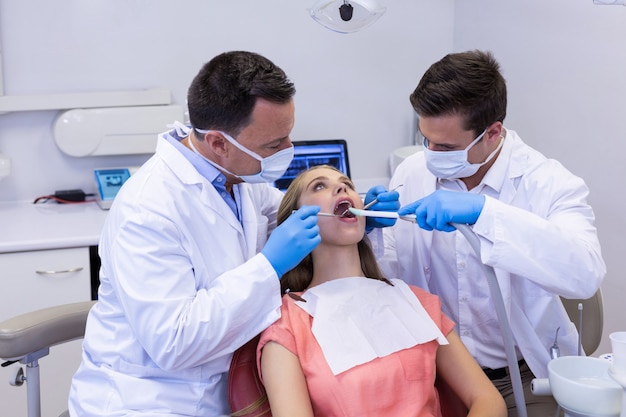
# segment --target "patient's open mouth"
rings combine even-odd
[[[338,216],[350,218],[355,217],[355,215],[349,211],[349,208],[353,207],[352,201],[348,200],[342,200],[336,205],[334,210],[333,213]]]

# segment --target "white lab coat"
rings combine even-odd
[[[501,160],[495,163],[505,163],[505,176],[494,181],[501,184],[499,199],[487,197],[485,206],[473,230],[480,238],[482,263],[494,267],[518,348],[536,377],[547,377],[547,364],[550,360],[549,349],[555,341],[555,329],[560,328],[558,339],[561,355],[577,355],[577,333],[559,300],[559,295],[569,298],[589,298],[599,288],[606,271],[595,229],[593,211],[586,201],[588,189],[583,181],[569,172],[558,162],[548,159],[522,142],[514,131],[508,130],[504,147],[499,159],[509,157],[509,161]],[[394,226],[383,230],[385,250],[381,265],[389,277],[399,277],[407,282],[432,291],[431,280],[447,279],[431,269],[432,240],[434,232],[426,231],[409,222],[399,222]],[[390,189],[401,183],[400,201],[403,206],[435,191],[437,179],[427,170],[423,152],[418,152],[401,163],[392,178]],[[459,302],[460,294],[439,294],[445,307],[447,297],[450,302]]]
[[[214,188],[171,143],[159,137],[156,153],[121,189],[108,215],[99,246],[102,263],[99,299],[89,315],[84,343],[83,361],[73,380],[69,404],[71,416],[121,416],[136,410],[145,410],[141,415],[168,416],[215,416],[229,413],[226,398],[226,374],[234,351],[278,319],[281,302],[279,279],[265,256],[259,254],[276,222],[276,212],[283,193],[266,184],[240,184],[242,223],[238,220]]]

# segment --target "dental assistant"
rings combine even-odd
[[[316,214],[319,208],[306,207],[293,214],[283,225],[276,227],[276,213],[283,194],[268,184],[282,175],[293,157],[293,147],[289,136],[294,124],[294,86],[282,70],[266,58],[252,52],[237,51],[220,54],[202,67],[189,88],[188,101],[191,129],[181,126],[159,137],[155,155],[140,168],[121,189],[107,217],[99,245],[101,261],[99,299],[89,314],[83,346],[82,362],[72,381],[68,410],[72,416],[215,416],[228,414],[226,377],[233,352],[279,318],[281,301],[279,278],[309,253],[320,241]]]
[[[465,345],[507,401],[510,416],[517,415],[500,327],[482,268],[482,263],[494,267],[509,316],[525,392],[528,415],[554,415],[558,406],[551,397],[535,397],[530,392],[530,382],[535,377],[546,377],[551,348],[558,328],[558,343],[562,355],[577,355],[578,334],[558,298],[589,298],[599,289],[606,271],[594,223],[594,212],[587,202],[589,191],[585,183],[555,160],[547,158],[523,142],[516,132],[504,127],[507,99],[505,81],[492,54],[479,50],[447,55],[428,69],[409,98],[419,117],[419,127],[424,137],[424,149],[403,161],[392,177],[390,189],[400,183],[400,215],[415,213],[419,227],[407,222],[399,222],[395,227],[384,230],[385,254],[381,264],[386,273],[426,289],[442,298],[444,312],[455,321],[457,331]],[[480,239],[481,257],[477,256],[464,237],[451,226],[450,222],[469,224]]]

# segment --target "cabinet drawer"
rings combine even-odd
[[[89,247],[21,252],[0,254],[0,278],[3,290],[0,294],[0,320],[37,309],[62,304],[89,300],[91,296],[90,291],[90,270]]]

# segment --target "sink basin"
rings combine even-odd
[[[610,362],[594,357],[572,356],[563,356],[550,361],[548,365],[550,388],[555,399],[569,416],[620,416],[622,397],[622,387],[613,380],[609,375]]]

